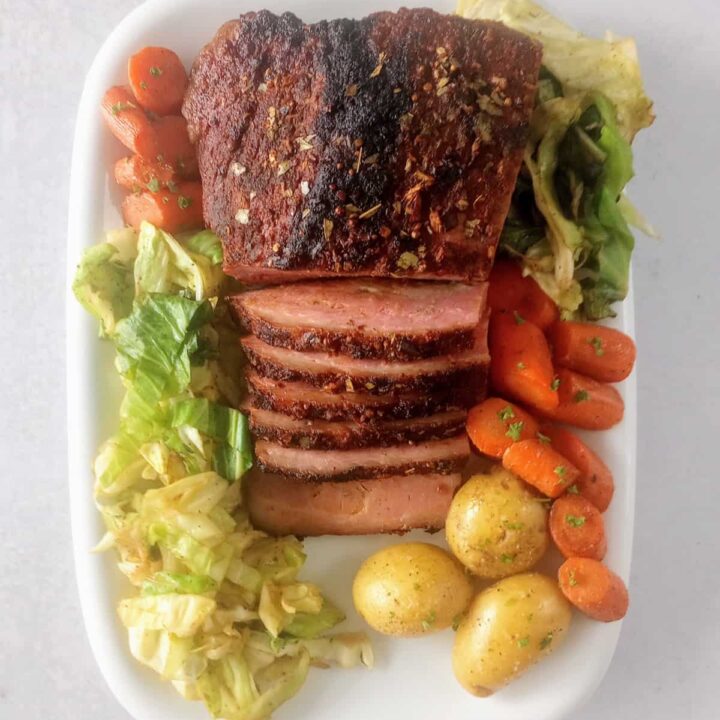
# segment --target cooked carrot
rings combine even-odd
[[[502,458],[504,452],[515,442],[531,438],[535,436],[538,430],[538,423],[531,415],[505,400],[495,397],[487,399],[469,411],[466,423],[467,432],[475,447],[481,452],[494,458]]]
[[[540,329],[520,316],[517,312],[513,313],[492,312],[489,336],[489,348],[491,357],[490,372],[491,383],[495,391],[518,401],[527,403],[543,410],[554,410],[559,404],[558,393],[551,387],[554,375],[549,346],[545,337]]]
[[[107,90],[101,102],[101,110],[106,123],[113,134],[130,150],[144,157],[155,158],[158,153],[157,134],[151,122],[128,88],[119,86],[115,86]]]
[[[178,180],[171,166],[165,163],[145,159],[138,155],[122,158],[116,162],[114,170],[115,179],[118,184],[134,192],[148,190],[155,192],[170,185]]]
[[[188,229],[203,227],[202,198],[202,190],[200,182],[183,182],[178,184],[176,193],[163,188],[157,192],[146,192],[128,195],[122,203],[122,213],[126,224],[138,229],[141,222],[145,220],[168,232],[175,232]]]
[[[621,421],[624,414],[624,403],[618,391],[610,385],[602,383],[564,368],[558,368],[554,382],[558,389],[559,404],[555,409],[549,410],[536,405],[539,412],[552,419],[589,430],[601,430],[608,429]]]
[[[574,434],[564,428],[556,426],[545,425],[539,430],[542,436],[549,439],[553,448],[570,461],[580,472],[580,476],[573,486],[568,487],[568,493],[577,493],[591,502],[600,512],[604,512],[608,507],[612,499],[614,491],[614,480],[611,472],[602,459]]]
[[[490,276],[488,291],[488,305],[493,310],[507,312],[517,312],[523,317],[545,331],[559,319],[559,311],[553,300],[544,292],[532,277],[523,277],[520,265],[514,261],[506,260],[497,260]]]
[[[607,547],[603,518],[599,510],[587,499],[578,495],[564,495],[554,502],[551,509],[549,521],[549,529],[553,540],[561,553],[566,557],[586,557],[601,561],[605,555]]]
[[[128,78],[133,93],[139,104],[147,110],[160,115],[166,115],[179,112],[188,82],[187,72],[177,54],[167,48],[157,47],[146,47],[130,57],[128,63]]]
[[[197,177],[197,162],[195,150],[189,139],[186,120],[180,116],[165,116],[157,119],[153,124],[157,137],[157,156],[155,160],[169,164],[181,177],[189,179]]]
[[[610,622],[622,619],[628,611],[629,601],[627,589],[622,579],[601,563],[593,559],[572,557],[566,560],[558,571],[559,586],[568,601],[589,617],[604,622]]]
[[[632,372],[636,357],[636,347],[633,339],[620,331],[590,323],[570,322],[560,321],[551,328],[550,335],[554,357],[556,364],[581,373],[599,381],[608,382],[621,382]]]
[[[537,439],[528,439],[512,444],[505,452],[502,459],[503,466],[548,497],[555,498],[562,494],[567,488],[577,481],[580,474],[578,469],[567,459],[547,444]]]

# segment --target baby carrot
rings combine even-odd
[[[199,182],[183,182],[178,184],[176,193],[163,188],[157,192],[145,192],[128,195],[122,202],[122,213],[126,224],[138,230],[141,222],[145,220],[168,232],[172,233],[189,229],[203,227],[202,190]]]
[[[155,158],[158,153],[157,134],[151,122],[127,87],[115,86],[107,90],[101,102],[101,109],[105,122],[113,134],[130,150],[144,157]]]
[[[167,48],[157,47],[145,47],[130,57],[128,63],[128,78],[133,93],[139,104],[145,109],[161,116],[179,112],[187,85],[188,79],[185,69],[177,54]]]
[[[552,447],[565,457],[580,471],[580,475],[574,485],[568,488],[568,493],[577,493],[589,500],[597,509],[603,512],[608,508],[614,493],[614,480],[611,472],[602,459],[574,434],[565,428],[551,425],[543,425],[540,431],[541,435],[549,439]]]
[[[559,403],[556,408],[550,409],[536,405],[539,412],[552,419],[582,428],[593,430],[602,430],[610,428],[622,420],[624,413],[624,404],[622,398],[616,389],[610,385],[602,383],[564,368],[558,368],[554,384],[558,389]]]
[[[636,347],[634,341],[627,335],[617,330],[590,323],[570,322],[556,322],[550,332],[550,338],[553,348],[554,359],[557,365],[579,372],[596,380],[606,382],[621,382],[632,372],[636,357]]]
[[[601,563],[593,559],[572,557],[566,560],[558,571],[559,586],[568,601],[589,617],[604,622],[611,622],[623,618],[627,612],[629,601],[627,589],[622,579]]]
[[[504,452],[515,442],[531,438],[537,434],[538,424],[533,417],[516,406],[501,398],[494,397],[487,399],[469,411],[466,423],[467,432],[475,447],[481,452],[494,458],[502,458]]]
[[[517,475],[524,481],[534,487],[548,497],[556,498],[564,492],[567,488],[577,481],[580,473],[567,459],[547,444],[537,439],[527,439],[513,444],[506,450],[502,458],[503,467]]]
[[[519,264],[511,260],[501,259],[496,262],[490,276],[488,290],[488,304],[491,309],[500,312],[517,312],[524,318],[545,331],[559,319],[559,312],[555,303],[540,287],[532,277],[523,277],[521,268]]]
[[[489,348],[491,357],[490,374],[492,387],[500,394],[547,411],[557,408],[559,401],[558,394],[552,387],[554,373],[548,343],[543,333],[538,327],[527,321],[518,313],[492,312],[489,335]]]
[[[145,159],[138,155],[122,158],[115,163],[114,176],[117,184],[134,192],[145,190],[156,192],[172,183],[177,182],[177,178],[171,166],[167,164]]]
[[[180,116],[173,115],[159,118],[153,124],[157,138],[157,161],[169,164],[180,176],[187,179],[196,178],[198,168],[195,150],[189,139],[186,120]]]
[[[566,557],[586,557],[601,561],[605,555],[607,547],[603,518],[598,509],[588,500],[578,495],[565,495],[556,500],[552,506],[549,519],[549,527],[552,538],[561,553]]]

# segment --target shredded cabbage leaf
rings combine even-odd
[[[532,275],[559,306],[566,317],[578,315],[595,320],[614,315],[612,304],[625,298],[628,290],[630,261],[634,245],[630,224],[651,235],[652,229],[623,193],[633,174],[631,145],[637,132],[653,123],[652,103],[644,91],[635,42],[630,38],[621,38],[608,33],[604,39],[591,38],[574,30],[531,0],[460,0],[457,12],[465,17],[499,21],[534,38],[543,45],[543,64],[524,162],[501,238],[501,251],[520,260],[526,273]]]
[[[204,701],[213,716],[227,720],[263,720],[301,688],[311,665],[372,666],[372,652],[366,637],[360,634],[327,635],[345,616],[316,586],[298,579],[306,557],[301,543],[296,537],[272,538],[252,527],[242,502],[241,479],[254,463],[247,419],[236,407],[240,393],[232,378],[242,375],[236,356],[225,347],[238,345],[227,324],[222,299],[222,248],[216,236],[208,231],[176,238],[144,222],[138,235],[128,230],[110,234],[106,243],[88,249],[80,263],[73,288],[78,299],[100,322],[101,335],[110,339],[116,348],[116,367],[126,391],[121,407],[118,432],[101,446],[94,464],[96,502],[107,530],[95,551],[116,550],[118,565],[136,591],[118,604],[118,617],[127,629],[131,655],[169,681],[188,700]]]

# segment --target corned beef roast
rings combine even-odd
[[[225,271],[250,285],[270,285],[228,298],[231,312],[247,334],[241,341],[249,363],[247,409],[255,439],[257,467],[247,484],[249,510],[255,525],[272,533],[305,535],[378,533],[441,527],[470,451],[464,427],[466,411],[485,396],[488,369],[486,283],[521,161],[542,56],[539,45],[502,25],[441,15],[427,9],[402,11],[307,25],[291,14],[249,13],[225,25],[195,61],[183,108],[200,161],[206,223],[223,239]]]
[[[469,20],[424,9],[377,13],[360,20],[337,20],[307,25],[292,14],[248,13],[224,25],[195,61],[183,108],[192,141],[196,143],[204,191],[204,213],[207,225],[223,239],[226,273],[252,283],[281,282],[341,275],[381,276],[486,281],[519,169],[535,95],[541,56],[541,45],[499,23]]]

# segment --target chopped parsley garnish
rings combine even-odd
[[[567,488],[567,492],[571,494],[578,495],[580,491],[575,483]]]
[[[124,102],[119,102],[111,105],[111,113],[116,116],[119,112],[136,107],[132,103]]]
[[[515,558],[515,555],[503,554],[501,554],[500,558],[501,562],[505,564],[509,564],[513,562]]]
[[[518,639],[517,643],[518,647],[523,648],[528,646],[529,642],[529,636],[526,636],[526,637]]]
[[[506,421],[515,417],[515,414],[511,406],[507,406],[502,409],[497,413],[499,418],[503,421]]]
[[[431,611],[427,617],[427,618],[422,621],[422,626],[425,631],[429,630],[434,624],[436,619],[436,615],[435,611]]]
[[[589,393],[585,390],[578,390],[574,396],[574,401],[578,403],[589,400]]]
[[[515,321],[516,325],[521,325],[525,323],[526,322],[524,318],[516,311],[514,311],[513,314]]]
[[[456,632],[463,618],[463,613],[459,613],[453,617],[452,622],[452,629]]]
[[[585,524],[586,520],[586,516],[575,516],[568,513],[565,517],[566,523],[571,526],[577,528],[581,527]]]
[[[604,355],[605,351],[602,345],[602,340],[596,336],[589,340],[588,339],[589,344],[593,346],[596,356],[601,357]]]
[[[162,75],[163,71],[160,67],[156,66],[152,66],[149,71],[152,76],[158,77]]]
[[[537,433],[537,438],[541,443],[545,444],[549,444],[551,443],[551,439],[546,435],[540,432]]]
[[[185,209],[189,208],[192,203],[192,199],[179,194],[178,199],[178,205],[181,209]]]
[[[524,425],[525,424],[521,421],[510,424],[506,433],[504,434],[515,442],[520,440]]]
[[[504,521],[503,525],[506,529],[515,530],[519,530],[523,529],[524,525],[524,523],[520,522],[515,523],[508,521]]]
[[[549,647],[552,642],[553,638],[553,631],[547,633],[547,635],[540,641],[539,646],[540,649],[543,650]]]
[[[569,574],[568,580],[568,584],[572,587],[575,587],[578,583],[573,570]]]
[[[558,378],[554,378],[550,386],[551,390],[556,391],[557,391],[560,385],[560,379]]]
[[[559,478],[563,478],[565,477],[567,472],[567,468],[562,465],[560,465],[554,468],[554,472]]]
[[[144,81],[142,81],[139,83],[141,88],[145,90],[148,87],[146,82]]]
[[[148,190],[149,190],[154,193],[158,192],[160,188],[160,183],[158,179],[154,177],[148,182],[147,186]]]
[[[526,368],[526,364],[523,362],[518,362],[517,364],[517,368],[521,370],[523,370]]]

